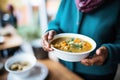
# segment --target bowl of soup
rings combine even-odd
[[[66,61],[75,62],[79,61],[87,57],[90,53],[91,52],[96,48],[96,42],[91,38],[87,36],[79,34],[69,33],[60,33],[62,34],[58,34],[54,36],[53,40],[51,40],[50,45],[51,43],[51,48],[53,48],[53,51],[50,51],[53,53],[59,58]]]
[[[7,60],[5,63],[5,68],[9,73],[19,77],[22,77],[23,78],[28,76],[30,71],[35,65],[37,61],[34,55],[32,54],[24,53],[20,53],[22,54],[15,55],[11,57],[8,59]]]

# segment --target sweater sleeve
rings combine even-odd
[[[120,63],[120,18],[118,21],[118,24],[116,28],[116,32],[115,41],[112,43],[104,44],[101,46],[106,46],[107,48],[109,53],[108,62],[111,62],[116,64]]]
[[[48,30],[47,31],[51,30],[55,30],[57,33],[61,33],[62,32],[60,28],[60,22],[61,18],[65,5],[66,0],[61,0],[61,4],[60,5],[57,13],[55,19],[49,22],[48,26]]]

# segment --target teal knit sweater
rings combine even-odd
[[[116,72],[117,66],[117,65],[120,61],[120,0],[113,0],[113,2],[110,2],[105,5],[102,6],[97,10],[93,12],[89,13],[83,13],[77,10],[74,0],[62,0],[62,1],[55,19],[49,23],[48,30],[54,30],[58,32],[56,33],[76,33],[85,35],[90,37],[95,40],[97,44],[97,48],[96,49],[100,47],[101,46],[105,46],[108,48],[109,54],[108,58],[104,64],[100,66],[95,65],[93,66],[86,66],[82,64],[79,62],[69,62],[61,60],[60,61],[69,69],[76,72],[81,73],[96,75],[104,75]],[[93,51],[90,55],[96,54],[95,53],[95,51]]]

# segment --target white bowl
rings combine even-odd
[[[79,38],[89,42],[92,46],[92,49],[90,50],[89,51],[76,53],[63,51],[55,48],[52,46],[51,46],[53,49],[53,51],[50,51],[53,53],[59,58],[63,60],[71,62],[75,62],[80,61],[88,56],[90,53],[91,52],[96,48],[96,42],[92,39],[91,38],[84,35],[72,33],[63,33],[55,35],[52,41],[51,42],[55,39],[62,37],[69,37],[73,38],[71,37],[78,38]]]
[[[30,71],[35,65],[37,61],[34,55],[32,54],[25,53],[24,55],[24,53],[22,54],[21,54],[13,56],[6,61],[5,64],[5,69],[10,73],[15,75],[19,77],[22,77],[23,78],[28,76]],[[19,71],[14,71],[10,69],[10,67],[13,63],[20,62],[24,62],[24,61],[29,63],[30,64],[26,69]]]

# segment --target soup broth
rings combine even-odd
[[[83,52],[91,50],[92,46],[88,41],[83,40],[79,38],[75,38],[65,37],[62,37],[58,38],[52,41],[52,43],[50,44],[54,45],[52,46],[60,50],[70,52],[77,52],[75,53],[79,52]]]

